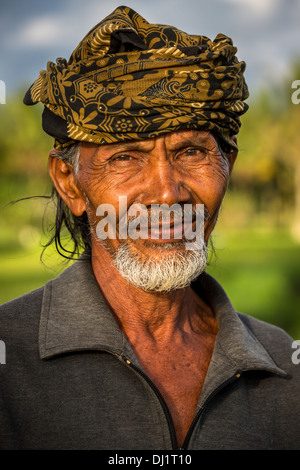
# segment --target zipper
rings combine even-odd
[[[156,395],[163,409],[165,415],[169,430],[171,441],[172,446],[172,450],[177,450],[178,448],[176,433],[173,420],[171,414],[167,405],[161,393],[157,387],[147,375],[139,368],[133,363],[125,357],[123,356],[124,362],[129,366],[143,378],[149,385],[152,389]]]
[[[176,434],[174,423],[170,412],[168,407],[162,395],[157,387],[147,375],[138,367],[128,359],[124,356],[122,356],[123,361],[142,377],[149,385],[152,389],[156,395],[163,409],[165,415],[169,430],[172,446],[172,450],[187,450],[188,445],[194,429],[204,410],[207,405],[214,397],[219,391],[240,377],[241,373],[237,371],[234,375],[225,381],[216,388],[208,397],[201,408],[196,414],[191,424],[184,441],[182,447],[178,447],[177,439]]]
[[[241,373],[237,371],[234,375],[225,381],[221,384],[208,396],[206,400],[202,406],[198,411],[195,416],[192,422],[185,438],[184,442],[182,446],[182,450],[186,450],[195,427],[201,416],[207,405],[214,397],[221,390],[231,383],[238,379],[241,375]]]

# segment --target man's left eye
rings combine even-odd
[[[120,155],[115,156],[110,160],[115,161],[127,161],[133,158],[129,155],[125,154],[122,154]]]
[[[208,151],[206,149],[202,148],[189,148],[191,149],[186,149],[183,154],[187,156],[195,156],[202,157],[207,155]]]

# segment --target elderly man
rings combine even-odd
[[[238,61],[230,38],[219,34],[214,41],[202,36],[189,35],[170,26],[151,24],[127,7],[120,7],[87,34],[68,60],[49,63],[24,98],[25,104],[44,103],[43,129],[55,138],[54,149],[50,152],[49,169],[57,199],[56,228],[53,240],[60,251],[69,249],[73,253],[82,245],[86,248],[79,259],[49,284],[1,307],[1,338],[7,346],[7,363],[1,367],[1,449],[295,449],[300,447],[299,404],[300,369],[292,363],[292,339],[282,330],[247,316],[236,313],[220,285],[205,272],[207,244],[216,222],[237,153],[239,118],[248,109],[244,101],[249,96],[243,75],[245,62]],[[74,251],[62,245],[61,230],[65,223],[74,243]]]

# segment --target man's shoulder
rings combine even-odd
[[[32,291],[12,300],[0,305],[0,320],[1,338],[3,341],[4,336],[13,337],[17,337],[27,331],[29,332],[37,329],[39,322],[42,305],[44,289],[44,285]]]
[[[249,331],[261,344],[269,354],[278,366],[288,371],[293,366],[292,357],[295,345],[295,341],[285,330],[280,327],[249,315],[238,313],[241,320]],[[297,370],[297,374],[300,380],[300,370],[298,366]]]
[[[253,316],[238,312],[239,317],[247,328],[255,335],[257,339],[262,340],[263,342],[268,344],[269,342],[273,343],[274,339],[280,339],[285,342],[289,343],[292,338],[285,330],[280,327],[273,324],[260,319]]]
[[[20,316],[24,316],[26,317],[41,311],[44,294],[47,289],[51,289],[52,284],[65,286],[65,283],[71,280],[76,281],[76,264],[68,266],[64,269],[55,277],[51,279],[44,285],[38,288],[16,298],[0,305],[0,322],[9,317]]]
[[[30,310],[41,306],[42,299],[45,285],[36,289],[31,291],[12,300],[6,302],[0,305],[0,316],[6,315],[10,315],[16,312],[21,312],[25,313],[25,311],[28,307]]]
[[[67,289],[72,285],[75,292],[82,279],[86,276],[87,272],[83,270],[83,266],[88,263],[76,262],[66,267],[55,277],[49,280],[45,285],[38,288],[7,302],[0,305],[0,337],[7,333],[7,335],[15,335],[19,331],[21,336],[22,330],[30,331],[31,327],[34,331],[39,325],[41,313],[44,302],[48,302],[52,295],[52,290],[55,285],[56,294],[64,298]],[[86,261],[84,257],[81,258]],[[80,273],[82,274],[80,278]]]

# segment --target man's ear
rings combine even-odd
[[[52,149],[49,154],[49,173],[55,187],[57,191],[61,197],[75,216],[79,216],[83,214],[86,209],[85,198],[83,195],[76,182],[72,165],[64,162],[56,156],[57,151],[56,149]]]

